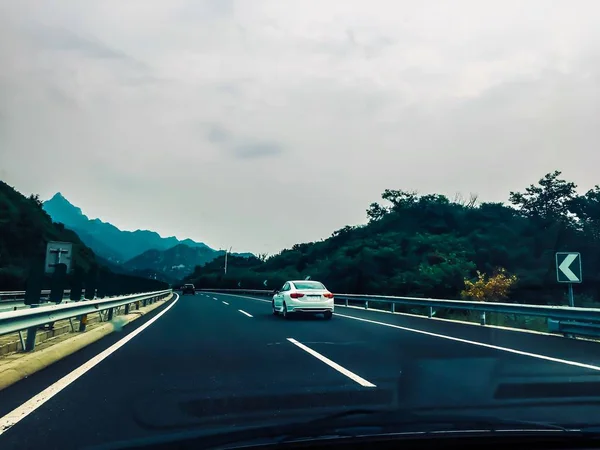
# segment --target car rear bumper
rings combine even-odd
[[[318,313],[333,312],[333,308],[329,307],[323,308],[309,307],[311,308],[303,307],[296,307],[292,309],[290,308],[289,307],[288,312],[301,313],[313,314]]]
[[[303,301],[295,301],[287,303],[286,304],[289,312],[308,313],[315,313],[334,312],[334,304],[333,300],[330,301],[309,302]]]

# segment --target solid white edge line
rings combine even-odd
[[[462,320],[452,319],[448,319],[437,317],[432,317],[430,318],[424,315],[389,311],[377,309],[370,309],[369,311],[386,314],[394,316],[403,316],[426,320],[429,321],[436,321],[478,327],[482,327],[478,322],[473,322]],[[548,336],[563,336],[556,333],[543,332],[527,329],[493,325],[486,324],[486,328],[498,329],[503,330]],[[343,305],[335,305],[336,308],[345,308],[365,311],[365,308],[361,306]],[[582,337],[580,339],[590,340]]]
[[[7,431],[61,391],[79,378],[139,334],[155,322],[173,307],[179,299],[179,295],[175,293],[177,297],[161,312],[144,324],[111,346],[95,356],[39,393],[4,416],[0,418],[0,436]]]
[[[222,301],[223,304],[228,305],[230,304],[228,302]]]
[[[487,344],[435,333],[400,326],[377,321],[340,314],[336,312],[334,316],[352,319],[378,325],[385,326],[411,332],[418,333],[440,338],[493,349],[506,352],[564,364],[588,369],[596,371],[600,371],[600,366],[597,366],[579,362],[566,360],[519,350]],[[270,303],[271,301],[257,298],[233,294],[224,294],[227,295]]]
[[[521,355],[568,365],[600,371],[600,366],[598,366],[572,361],[552,357],[518,350],[505,347],[496,346],[475,341],[468,340],[445,335],[438,334],[416,329],[404,327],[392,324],[340,314],[336,312],[335,317],[342,317],[379,325],[427,335],[444,339],[452,340],[472,345],[480,346],[497,350]],[[270,303],[271,301],[246,296],[231,294],[225,294],[227,295]],[[510,328],[505,331],[513,331]],[[454,322],[459,324],[461,322]]]
[[[237,310],[241,313],[249,317],[253,317],[252,315],[242,310]]]
[[[387,323],[361,318],[336,313],[336,317],[341,317],[392,328],[439,338],[483,347],[511,353],[564,364],[588,369],[598,371],[600,371],[600,366],[591,365],[538,354],[518,350],[505,347],[497,346],[455,337],[434,333]]]
[[[377,386],[373,384],[352,372],[348,370],[324,356],[307,346],[303,344],[292,338],[287,338],[288,341],[297,346],[303,350],[336,370],[354,381],[364,387],[369,387],[373,388]]]

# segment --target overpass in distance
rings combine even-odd
[[[558,422],[574,417],[600,417],[600,342],[446,321],[335,305],[337,310],[331,321],[310,317],[287,320],[272,315],[270,300],[250,295],[199,291],[195,296],[176,296],[166,306],[66,358],[0,392],[0,448],[12,448],[79,447],[222,425],[264,423],[274,420],[318,417],[321,411],[332,412],[356,408],[458,409],[470,414],[501,414],[525,421],[531,413],[541,422]],[[587,400],[574,408],[583,391]]]

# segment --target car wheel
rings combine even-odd
[[[273,300],[272,303],[272,312],[274,316],[278,316],[279,314],[279,313],[275,307],[275,304]]]
[[[324,314],[324,319],[326,320],[330,320],[332,317],[333,313],[330,311],[326,311]]]
[[[282,314],[284,318],[289,320],[290,318],[290,314],[287,309],[287,306],[284,301],[283,306],[283,310]]]

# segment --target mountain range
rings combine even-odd
[[[169,237],[161,237],[158,233],[147,230],[124,231],[109,223],[98,219],[91,219],[83,213],[81,209],[71,203],[59,192],[49,200],[43,203],[43,208],[54,222],[62,223],[77,234],[83,243],[93,250],[100,260],[105,260],[114,271],[120,269],[137,273],[153,273],[171,281],[180,279],[192,272],[196,265],[202,265],[224,253],[213,249],[201,242],[197,242],[191,239],[180,240],[173,236]],[[248,256],[251,254],[241,254],[240,256]]]
[[[108,295],[125,294],[144,290],[153,291],[166,289],[168,285],[154,276],[149,276],[145,273],[125,270],[114,264],[119,270],[113,271],[111,265],[100,258],[81,240],[75,232],[56,222],[43,210],[42,203],[37,195],[26,197],[4,182],[0,181],[0,290],[21,290],[30,288],[31,276],[43,262],[46,252],[46,246],[49,241],[63,241],[72,243],[71,272],[66,278],[67,287],[72,288],[76,279],[83,280],[76,275],[81,275],[87,283],[87,275],[94,271],[98,280],[102,280],[104,292]],[[41,273],[42,288],[47,289],[52,285],[51,275]]]
[[[179,244],[183,244],[193,247],[200,247],[212,250],[205,244],[188,239],[181,241],[174,237],[161,237],[158,233],[146,230],[124,231],[109,223],[98,219],[89,219],[80,209],[69,202],[61,193],[57,193],[49,200],[43,203],[43,208],[51,217],[54,222],[62,223],[68,228],[76,232],[82,241],[91,248],[98,255],[112,262],[123,263],[149,250],[166,250]]]

